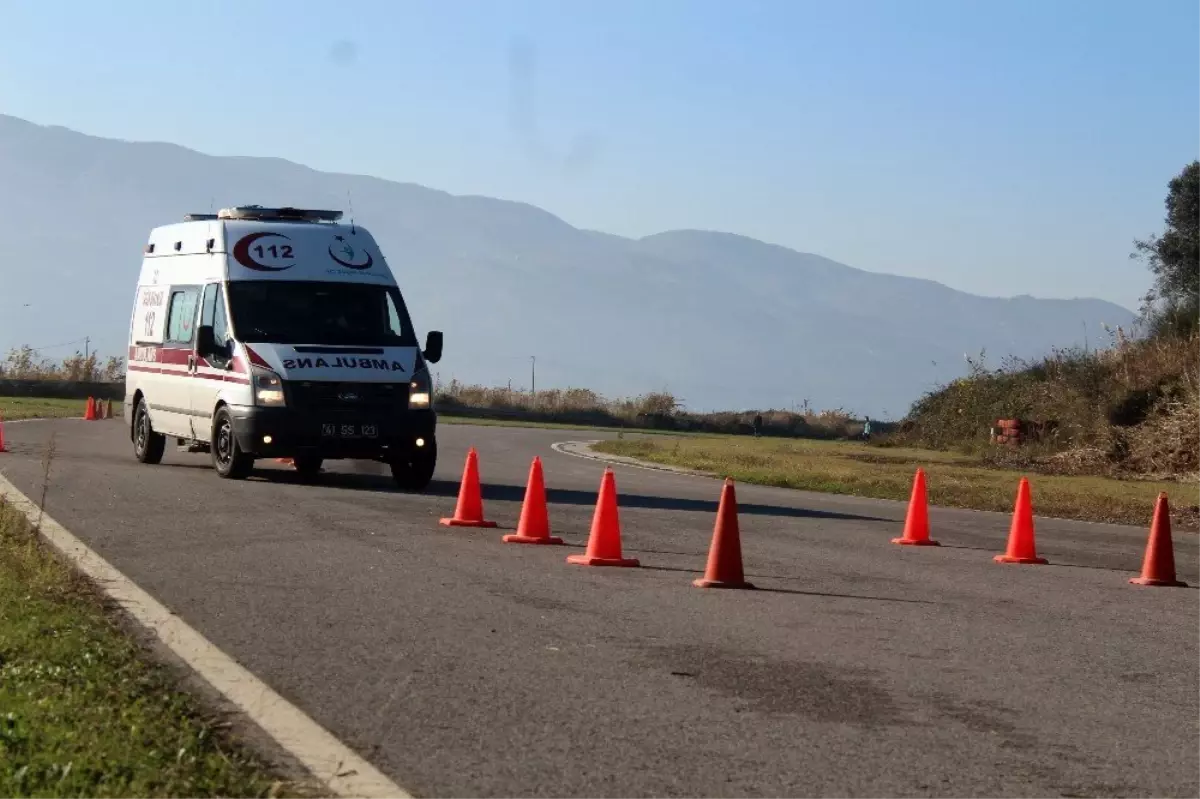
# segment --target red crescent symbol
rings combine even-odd
[[[342,260],[335,255],[330,244],[328,251],[331,258],[340,265],[346,268],[356,270],[365,270],[370,268],[373,264],[373,258],[369,252],[364,250],[367,255],[367,262],[362,265],[356,265]]]
[[[260,232],[246,235],[236,243],[232,253],[235,259],[244,267],[258,271],[283,271],[290,268],[295,264],[279,267],[275,267],[261,264],[254,260],[250,253],[250,247],[256,241],[265,237],[278,237],[290,241],[289,237],[282,234],[270,232]]]

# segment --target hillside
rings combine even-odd
[[[418,328],[445,330],[447,343],[439,379],[528,387],[531,355],[536,357],[538,387],[578,385],[615,397],[666,389],[694,409],[811,406],[898,417],[925,391],[965,373],[964,353],[989,352],[1031,358],[1082,342],[1086,330],[1132,323],[1131,311],[1100,301],[976,297],[930,281],[873,273],[736,235],[701,231],[674,231],[635,240],[578,229],[539,208],[485,197],[455,196],[417,185],[315,171],[280,159],[206,156],[174,145],[107,140],[0,115],[0,338],[0,349],[58,343],[87,335],[103,353],[122,353],[133,282],[148,229],[191,212],[249,203],[346,208],[349,193],[357,222],[372,229],[402,285]]]
[[[986,446],[988,460],[992,463],[1061,473],[1159,477],[1197,481],[1200,473],[1200,335],[1162,335],[1149,340],[1129,341],[1122,338],[1097,351],[1060,351],[1035,363],[1013,362],[993,369],[978,363],[972,374],[920,399],[887,445],[912,444],[942,448],[983,449],[990,441],[990,430],[1000,418],[1020,420],[1024,423],[1023,447]]]

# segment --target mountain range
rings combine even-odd
[[[115,141],[0,115],[0,349],[58,344],[85,337],[103,354],[123,354],[136,276],[148,231],[190,213],[248,204],[346,209],[351,197],[355,221],[373,232],[399,282],[420,335],[431,328],[445,331],[445,357],[437,367],[438,379],[528,388],[534,365],[538,388],[579,386],[617,397],[667,389],[693,410],[812,406],[897,418],[923,393],[966,372],[965,356],[985,351],[993,364],[1006,355],[1028,358],[1097,338],[1102,324],[1130,326],[1132,311],[1097,299],[992,298],[972,295],[932,281],[864,271],[818,256],[728,233],[681,229],[633,239],[573,227],[547,211],[526,204],[477,196],[459,196],[413,184],[320,171],[276,158],[211,156],[170,144]],[[70,348],[44,351],[47,358],[70,354]]]

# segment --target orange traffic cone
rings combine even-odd
[[[567,556],[567,563],[591,566],[605,566],[636,567],[641,565],[637,559],[623,557],[615,481],[611,467],[606,467],[602,480],[600,491],[595,509],[586,553]]]
[[[892,539],[892,543],[903,545],[928,546],[940,546],[939,542],[930,538],[925,474],[922,468],[917,468],[913,484],[902,537]]]
[[[550,529],[543,474],[540,457],[535,456],[532,462],[519,521],[516,533],[503,536],[502,541],[508,543],[517,543],[559,545],[564,543],[561,538],[550,535]]]
[[[114,418],[113,413],[113,404],[110,398],[106,403],[105,418],[110,420]]]
[[[994,556],[994,561],[1000,563],[1035,564],[1048,564],[1047,560],[1036,555],[1034,527],[1029,483],[1026,478],[1022,478],[1019,484],[1017,497],[1011,524],[1006,553]]]
[[[0,414],[0,453],[4,453],[8,451],[5,444],[4,437],[3,422],[3,418]]]
[[[84,419],[89,421],[96,420],[96,407],[94,398],[89,396],[87,402]]]
[[[461,526],[493,528],[497,526],[496,522],[484,520],[476,449],[472,447],[468,452],[454,516],[440,519],[440,524],[448,526]]]
[[[693,586],[700,587],[754,589],[755,587],[744,579],[736,498],[733,480],[727,478],[722,491],[704,578],[693,580]]]
[[[1145,552],[1141,576],[1129,579],[1130,584],[1149,586],[1172,587],[1187,587],[1186,583],[1176,579],[1170,517],[1167,493],[1161,492],[1157,499],[1149,537]]]

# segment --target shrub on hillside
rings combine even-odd
[[[1168,335],[1132,342],[1118,332],[1113,345],[1100,351],[1064,350],[1031,364],[1013,358],[997,369],[986,369],[981,360],[971,362],[971,374],[923,397],[915,405],[891,442],[943,448],[981,449],[989,445],[991,430],[999,419],[1020,419],[1048,431],[1029,443],[1022,457],[1068,452],[1093,453],[1075,460],[1095,463],[1094,453],[1100,452],[1107,467],[1118,471],[1155,474],[1193,474],[1200,468],[1200,335]],[[1020,458],[1023,454],[1007,453],[999,458]]]

